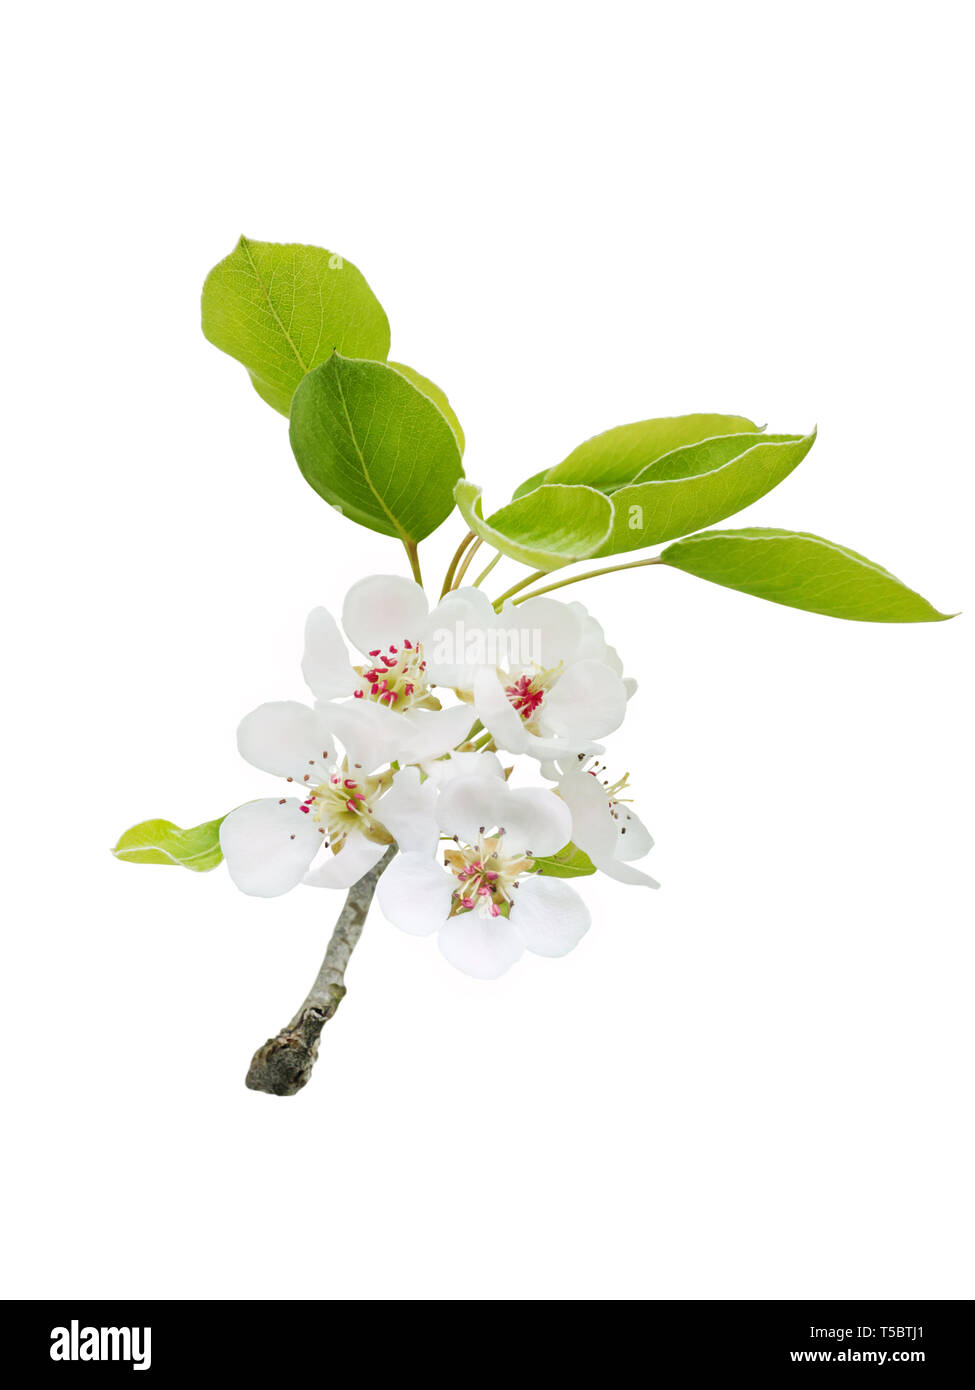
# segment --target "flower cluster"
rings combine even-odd
[[[527,950],[543,956],[562,956],[577,944],[591,924],[587,907],[559,869],[566,854],[581,851],[595,869],[625,883],[657,886],[634,862],[648,853],[653,841],[626,798],[627,777],[614,780],[599,761],[602,739],[620,727],[634,686],[598,623],[582,605],[538,597],[496,609],[476,587],[453,590],[431,611],[421,586],[397,576],[370,576],[351,587],[342,608],[342,631],[326,608],[315,609],[307,619],[302,669],[315,703],[266,703],[245,717],[238,730],[239,751],[253,766],[286,779],[285,794],[247,803],[226,816],[220,830],[220,844],[232,879],[246,893],[270,898],[301,884],[346,889],[374,867],[394,842],[400,851],[379,880],[378,902],[393,924],[417,936],[438,932],[441,951],[452,964],[478,978],[497,978]],[[527,766],[538,785],[516,785]]]

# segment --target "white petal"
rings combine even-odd
[[[376,898],[384,915],[392,924],[413,935],[427,935],[441,928],[449,918],[452,893],[457,881],[426,853],[409,852],[398,855],[379,880]]]
[[[481,826],[489,830],[497,827],[502,798],[495,790],[505,788],[505,783],[483,777],[458,777],[449,781],[439,795],[436,808],[437,824],[445,834],[458,836],[460,840],[468,844],[476,842]]]
[[[406,754],[415,735],[413,727],[405,717],[366,699],[354,699],[350,701],[317,706],[317,710],[324,723],[329,726],[346,750],[350,766],[369,772],[394,760],[411,761]]]
[[[428,603],[423,590],[413,581],[400,576],[376,575],[358,581],[348,592],[342,609],[342,624],[349,639],[364,654],[386,650],[392,645],[402,647],[404,637],[414,643],[419,639],[427,617]]]
[[[607,644],[603,628],[595,618],[591,616],[582,604],[574,605],[578,609],[581,621],[582,635],[574,659],[596,659],[611,667],[617,674],[622,675],[622,663],[616,651]]]
[[[631,699],[638,688],[638,683],[633,677],[623,677],[623,683],[626,693],[627,700]]]
[[[441,789],[457,777],[471,777],[484,776],[504,781],[504,770],[500,761],[496,755],[485,750],[475,752],[453,753],[447,758],[424,762],[423,769],[434,784]]]
[[[624,803],[617,803],[615,808],[617,813],[617,818],[614,823],[619,833],[616,846],[616,858],[625,861],[630,861],[642,858],[652,850],[654,840],[640,818]]]
[[[452,750],[465,739],[477,718],[471,705],[459,704],[437,711],[419,709],[406,711],[404,716],[413,727],[413,736],[403,759],[413,762],[420,762],[437,757]]]
[[[524,752],[548,765],[554,760],[572,759],[581,755],[588,756],[601,753],[605,750],[603,745],[578,737],[569,739],[537,737],[529,732]]]
[[[521,880],[515,892],[510,920],[527,948],[535,954],[550,957],[563,956],[573,949],[583,937],[592,922],[589,910],[577,892],[565,880],[535,875]]]
[[[583,623],[577,610],[581,605],[568,604],[546,597],[532,598],[519,605],[507,604],[499,617],[503,625],[509,627],[514,625],[532,635],[531,644],[535,647],[534,664],[542,669],[554,668],[561,662],[568,664],[576,660],[583,640]]]
[[[617,834],[609,809],[607,796],[595,776],[585,771],[570,771],[561,779],[559,792],[571,814],[571,840],[595,861],[595,857],[614,857]]]
[[[480,979],[495,979],[504,973],[523,953],[523,943],[509,920],[502,916],[494,918],[472,911],[459,914],[448,921],[439,933],[439,947],[448,961],[467,974]]]
[[[618,675],[623,678],[623,662],[615,648],[604,643],[603,642],[601,654],[598,650],[593,651],[591,654],[608,666]]]
[[[474,706],[477,716],[492,735],[497,746],[514,753],[528,752],[529,738],[522,718],[513,708],[495,671],[488,669],[482,669],[475,673],[473,688]]]
[[[254,896],[273,897],[288,891],[300,882],[321,844],[315,823],[300,811],[300,800],[288,797],[282,804],[278,799],[261,799],[241,806],[228,814],[221,825],[219,835],[221,847],[231,879],[240,890]]]
[[[569,666],[545,697],[541,707],[539,723],[545,732],[572,739],[597,739],[617,729],[622,722],[626,711],[626,692],[622,680],[611,668],[599,661],[588,659]]]
[[[644,886],[652,888],[659,888],[661,884],[649,875],[616,857],[611,856],[598,858],[590,856],[594,864],[599,871],[620,882],[636,886]]]
[[[468,587],[456,590],[441,600],[429,615],[422,638],[424,658],[427,664],[426,677],[433,683],[467,691],[472,688],[476,670],[486,665],[492,668],[497,664],[496,658],[492,659],[499,620],[489,599],[479,590]]]
[[[563,848],[571,838],[572,822],[568,807],[553,791],[533,788],[513,789],[506,784],[498,784],[504,794],[498,807],[499,824],[505,828],[505,847],[507,852],[527,850],[536,855],[552,854]]]
[[[296,701],[267,702],[246,716],[238,727],[237,741],[240,754],[255,767],[277,775],[299,779],[305,775],[313,762],[319,765],[333,756],[335,751],[329,742],[329,730],[319,713]]]
[[[504,827],[506,854],[518,854],[528,851],[541,855],[553,853],[564,847],[571,837],[571,816],[565,803],[551,791],[536,789],[511,789],[506,782],[488,778],[458,778],[445,785],[438,799],[437,816],[440,827],[447,834],[454,834],[467,843],[475,842],[482,826],[489,832]]]
[[[350,697],[359,682],[350,663],[347,649],[335,620],[325,608],[319,607],[309,613],[305,627],[305,642],[302,669],[305,680],[317,699],[326,700]]]
[[[434,815],[437,792],[435,784],[428,780],[422,783],[419,770],[413,766],[395,774],[392,786],[381,796],[375,807],[376,816],[395,839],[401,851],[420,851],[430,856],[435,855],[439,841],[439,831]]]
[[[323,851],[318,860],[304,878],[304,883],[310,886],[329,888],[347,888],[358,882],[378,861],[386,851],[386,847],[376,844],[357,833],[350,833],[338,853],[333,853],[330,848]]]

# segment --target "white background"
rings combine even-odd
[[[193,825],[270,788],[235,752],[236,721],[264,698],[299,698],[302,617],[365,572],[404,569],[397,546],[332,514],[300,479],[283,422],[199,332],[199,286],[239,235],[325,244],[362,267],[393,322],[393,353],[445,386],[468,432],[467,471],[499,503],[514,484],[605,427],[646,416],[721,409],[821,437],[808,461],[746,519],[824,534],[885,564],[946,611],[971,608],[970,12],[961,4],[846,3],[840,4],[358,4],[47,5],[8,19],[4,124],[9,150],[4,238],[4,692],[3,1291],[10,1296],[512,1298],[972,1297],[971,619],[910,627],[835,623],[655,569],[571,589],[598,613],[642,687],[609,753],[632,776],[662,892],[583,884],[597,922],[576,953],[559,962],[528,957],[496,985],[465,979],[424,942],[371,918],[311,1085],[294,1100],[248,1093],[242,1079],[253,1048],[288,1019],[316,970],[336,897],[305,889],[273,902],[245,899],[225,877],[120,865],[107,852],[122,828],[151,815]],[[455,519],[425,548],[432,577],[465,529]]]

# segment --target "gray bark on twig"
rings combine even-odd
[[[320,970],[306,998],[290,1023],[255,1052],[245,1079],[247,1088],[281,1096],[294,1095],[307,1084],[318,1055],[321,1032],[326,1022],[334,1015],[346,992],[344,977],[352,952],[359,940],[379,878],[396,853],[396,846],[392,845],[374,867],[350,889],[328,945]]]

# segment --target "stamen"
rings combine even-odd
[[[391,644],[385,652],[377,648],[369,653],[376,663],[370,668],[356,668],[368,691],[362,687],[355,691],[356,699],[370,698],[391,708],[395,706],[399,709],[426,700],[429,689],[423,676],[425,668],[420,645],[404,637],[399,644]]]
[[[457,836],[451,837],[459,848],[446,851],[443,864],[457,878],[459,886],[453,896],[451,916],[475,910],[482,917],[498,918],[511,903],[513,891],[521,878],[535,869],[529,852],[513,854],[505,853],[502,848],[504,828],[499,826],[486,837],[482,826],[475,844],[463,845]]]
[[[510,702],[516,711],[525,721],[529,721],[534,715],[544,699],[545,691],[544,686],[537,686],[529,676],[523,675],[512,684],[505,687],[505,692]]]

